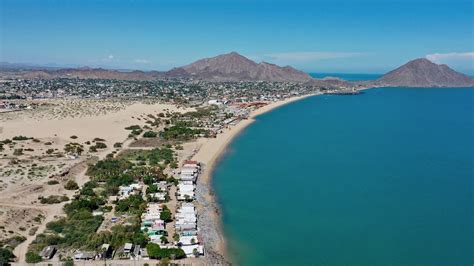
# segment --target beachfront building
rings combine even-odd
[[[182,182],[179,182],[178,186],[177,197],[178,200],[184,200],[188,201],[190,200],[194,200],[195,196],[195,185],[190,181],[186,181]]]
[[[196,245],[192,245],[182,246],[180,247],[185,253],[187,257],[196,257],[203,256],[204,254],[204,249],[203,245],[202,245],[194,244]]]
[[[204,255],[204,248],[200,243],[200,239],[198,235],[197,220],[197,214],[196,209],[193,203],[183,203],[177,213],[176,216],[177,221],[176,222],[175,227],[179,236],[177,244],[185,253],[187,257],[195,257]]]
[[[195,207],[193,203],[183,203],[179,209],[178,209],[176,214],[175,217],[176,219],[175,224],[175,228],[179,231],[195,231],[197,228],[197,215],[195,209]]]
[[[162,205],[158,203],[148,203],[147,209],[142,215],[141,231],[147,234],[151,241],[152,242],[157,244],[161,243],[161,237],[165,235],[166,229],[166,225],[164,221],[160,219],[160,215],[163,210]]]
[[[191,201],[195,199],[195,188],[196,190],[195,184],[197,180],[199,174],[201,170],[201,166],[199,162],[190,160],[186,160],[183,165],[180,171],[180,181],[178,185],[177,198],[178,200],[182,200]]]

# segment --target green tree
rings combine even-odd
[[[160,219],[166,222],[171,222],[172,220],[172,216],[171,212],[166,205],[163,205],[163,209],[161,213],[160,214]]]
[[[28,251],[26,254],[26,262],[29,263],[38,263],[42,261],[42,260],[41,256],[36,253],[32,252],[33,251]]]
[[[157,135],[157,133],[152,131],[148,131],[144,133],[143,136],[143,137],[148,138],[155,138]]]
[[[65,189],[68,190],[75,190],[79,188],[78,184],[74,181],[72,180],[68,180],[66,184],[64,186]]]
[[[4,248],[0,248],[0,265],[6,265],[13,260],[15,256],[13,254],[10,249]]]
[[[174,232],[173,239],[173,240],[178,241],[179,241],[180,237],[179,234],[175,233]]]

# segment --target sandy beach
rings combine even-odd
[[[272,102],[265,106],[251,112],[248,119],[240,121],[237,125],[225,129],[223,133],[219,134],[215,139],[207,139],[201,146],[196,154],[191,159],[201,162],[204,166],[203,172],[200,177],[198,186],[201,185],[208,188],[208,194],[202,198],[200,203],[202,212],[205,212],[211,215],[211,225],[217,236],[217,238],[210,242],[215,242],[212,248],[222,255],[227,259],[226,242],[223,234],[221,220],[218,207],[217,200],[212,191],[211,184],[212,173],[215,166],[219,159],[225,151],[227,147],[232,141],[243,130],[254,122],[256,117],[260,115],[290,103],[312,96],[318,95],[320,94],[310,94],[308,95],[293,97],[280,101]],[[208,208],[212,208],[214,210],[202,210],[204,205]]]
[[[44,157],[45,148],[43,143],[49,141],[53,144],[47,147],[62,150],[65,144],[71,141],[71,136],[78,136],[74,141],[83,143],[98,137],[103,138],[108,147],[94,154],[100,160],[113,149],[114,142],[124,142],[124,148],[129,148],[130,141],[126,141],[128,132],[125,127],[135,124],[144,125],[148,114],[157,114],[161,112],[183,112],[193,110],[167,104],[151,104],[135,103],[102,113],[90,109],[97,108],[96,102],[82,101],[73,108],[74,116],[67,115],[71,112],[64,112],[58,117],[56,113],[46,112],[33,112],[17,113],[12,117],[8,116],[0,117],[2,121],[0,128],[0,139],[11,138],[15,136],[22,135],[41,140],[37,143],[30,140],[20,143],[20,147],[30,147],[35,148],[29,154],[21,156],[20,159],[29,160],[33,163],[39,163],[37,158]],[[182,144],[184,149],[178,152],[178,157],[180,161],[191,158],[200,162],[204,165],[204,170],[198,181],[197,190],[201,191],[198,201],[199,226],[205,238],[204,243],[208,245],[208,261],[227,261],[225,240],[222,230],[218,205],[211,186],[211,179],[214,166],[229,144],[240,132],[255,121],[255,117],[287,104],[316,94],[302,96],[294,97],[280,101],[272,102],[251,112],[248,118],[241,121],[235,125],[224,128],[222,133],[218,134],[216,138],[202,138]],[[63,184],[68,177],[76,181],[79,185],[83,185],[88,179],[85,173],[87,163],[84,160],[92,155],[87,153],[78,159],[50,159],[42,164],[47,165],[51,164],[55,171],[45,172],[43,176],[28,180],[21,178],[4,179],[0,201],[0,207],[4,208],[4,215],[10,215],[19,211],[25,212],[24,218],[4,219],[4,226],[18,232],[18,225],[33,226],[25,223],[33,215],[41,212],[44,218],[37,225],[37,232],[31,235],[23,234],[27,239],[15,249],[15,254],[23,261],[26,248],[34,239],[36,235],[44,230],[46,222],[51,221],[56,217],[61,215],[61,208],[56,205],[44,205],[37,203],[38,196],[59,195],[64,194],[71,197],[74,191],[65,191],[62,185],[54,186],[45,185],[48,178],[60,169],[57,165],[61,164],[63,168],[70,168],[71,172],[60,180]],[[0,164],[6,166],[13,156],[9,154]],[[71,107],[69,102],[63,102],[64,106]],[[8,202],[16,202],[10,206]],[[90,114],[96,112],[97,116]]]

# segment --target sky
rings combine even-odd
[[[308,72],[341,73],[384,73],[412,59],[425,57],[438,63],[445,63],[457,70],[469,74],[474,74],[474,0],[322,0],[306,1],[292,0],[254,1],[248,0],[182,1],[178,0],[162,1],[126,0],[121,1],[85,0],[0,0],[0,61],[45,65],[106,67],[123,69],[166,70],[193,62],[198,59],[235,51],[254,60],[292,66]]]

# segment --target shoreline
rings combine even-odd
[[[216,164],[225,152],[228,146],[243,130],[256,121],[256,117],[288,104],[294,102],[313,96],[322,95],[321,93],[312,93],[307,95],[291,97],[284,100],[274,102],[252,111],[249,115],[248,119],[242,120],[236,125],[223,130],[225,131],[213,139],[210,139],[204,142],[192,159],[203,163],[204,169],[198,181],[198,189],[202,191],[203,196],[197,199],[200,206],[200,213],[206,213],[211,216],[209,221],[211,224],[202,224],[209,230],[214,230],[213,234],[216,239],[203,242],[208,244],[207,250],[214,250],[227,261],[228,257],[227,247],[222,225],[222,220],[220,214],[220,207],[218,203],[211,184],[212,175]]]

